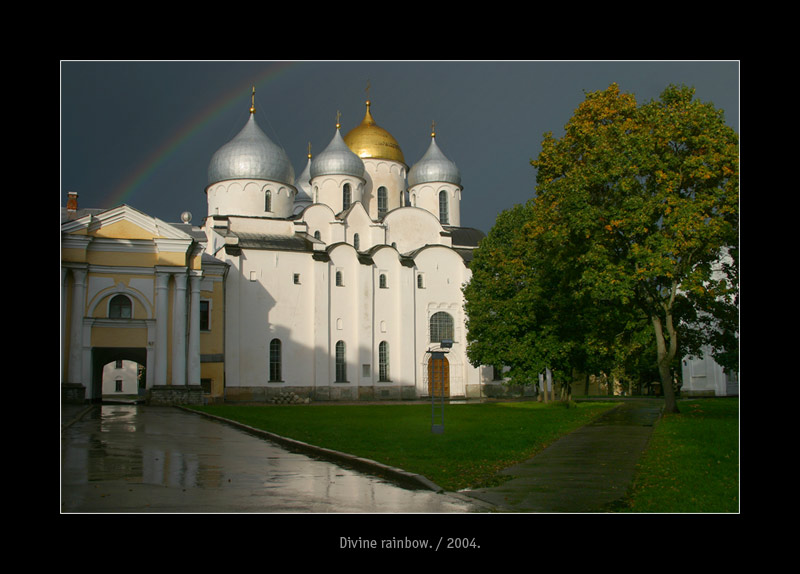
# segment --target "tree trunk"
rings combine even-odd
[[[543,403],[548,403],[547,386],[546,380],[543,374],[541,372],[539,375],[539,386]]]
[[[677,406],[676,399],[672,383],[671,365],[675,355],[677,347],[676,334],[672,326],[671,317],[667,315],[667,328],[670,339],[669,347],[667,347],[662,324],[661,318],[654,314],[651,318],[655,330],[657,351],[657,365],[660,377],[662,387],[662,391],[665,399],[664,412],[671,413],[676,413],[680,412]]]

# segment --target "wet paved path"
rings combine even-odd
[[[626,495],[634,474],[636,465],[652,434],[653,426],[661,414],[662,400],[631,400],[610,411],[595,421],[563,437],[533,458],[523,463],[505,469],[501,474],[514,477],[498,487],[469,491],[465,494],[492,504],[508,512],[521,512],[582,513],[614,511]]]
[[[487,508],[478,501],[471,502],[464,497],[419,490],[409,490],[331,463],[288,451],[267,441],[225,424],[174,408],[127,405],[104,405],[95,407],[62,431],[61,493],[61,512],[100,513],[106,512],[217,513],[443,513],[478,512]]]

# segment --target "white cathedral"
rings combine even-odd
[[[442,393],[452,397],[485,397],[487,383],[497,392],[502,388],[490,368],[475,368],[467,361],[463,285],[470,280],[469,260],[483,233],[461,226],[460,207],[462,189],[459,169],[438,148],[433,132],[427,153],[409,168],[397,141],[374,121],[368,100],[363,122],[342,137],[338,123],[327,148],[311,157],[298,178],[284,150],[271,141],[257,125],[254,107],[244,128],[212,156],[208,170],[205,254],[227,264],[224,303],[224,383],[226,400],[260,400],[288,390],[315,400],[413,399]],[[431,354],[445,347],[445,359]]]

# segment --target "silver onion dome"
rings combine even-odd
[[[363,162],[347,145],[344,141],[337,126],[334,137],[325,150],[324,150],[312,160],[310,168],[310,177],[314,178],[321,175],[349,175],[364,179],[365,167]]]
[[[253,179],[268,180],[293,185],[295,178],[294,170],[288,157],[284,150],[269,139],[259,127],[256,122],[252,112],[248,121],[240,132],[229,142],[223,146],[213,155],[208,168],[208,184],[233,179]]]
[[[455,184],[460,186],[461,182],[460,173],[456,165],[443,154],[437,145],[435,139],[435,134],[432,134],[430,146],[421,159],[410,168],[408,176],[408,183],[409,187],[422,183],[443,182]]]

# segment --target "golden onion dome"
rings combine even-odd
[[[370,101],[366,101],[366,114],[360,125],[354,128],[345,135],[344,141],[351,150],[362,159],[370,158],[391,160],[406,163],[400,146],[390,133],[376,124],[370,112]]]

